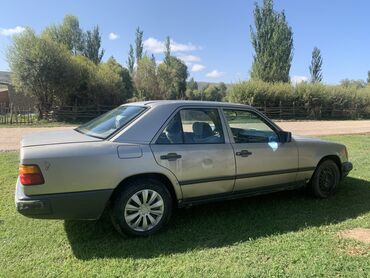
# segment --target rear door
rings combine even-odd
[[[193,198],[207,195],[211,195],[232,192],[234,186],[235,168],[235,161],[233,149],[228,138],[225,126],[222,125],[220,114],[220,109],[212,107],[206,108],[193,107],[195,108],[183,108],[178,110],[167,122],[165,126],[151,145],[151,148],[158,164],[170,170],[177,178],[182,190],[184,199]]]
[[[236,162],[236,178],[234,191],[240,191],[244,190],[279,186],[283,186],[295,182],[298,169],[298,151],[295,142],[280,143],[276,128],[257,113],[251,110],[235,109],[225,109],[223,111],[230,131],[233,149],[234,149]]]

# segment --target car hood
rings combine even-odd
[[[329,145],[335,146],[333,145],[340,146],[345,146],[342,144],[331,141],[321,139],[317,138],[304,136],[295,135],[293,136],[292,136],[294,141],[295,141],[298,143],[312,143],[317,144],[324,145],[328,146]]]
[[[318,141],[322,142],[325,141],[318,138],[309,137],[307,136],[293,135],[292,137],[295,141],[312,142]]]
[[[85,135],[73,129],[69,129],[71,130],[51,131],[39,132],[28,134],[23,137],[21,141],[21,147],[39,146],[46,145],[76,143],[91,142],[102,141],[102,139]]]

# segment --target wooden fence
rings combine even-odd
[[[309,107],[302,105],[297,105],[293,102],[288,105],[281,102],[279,104],[274,106],[269,106],[266,102],[264,106],[259,106],[255,107],[270,118],[275,119],[312,119],[316,120],[327,119],[370,119],[370,107],[367,108],[367,110],[360,109],[356,106],[344,108],[340,106],[333,105],[329,106],[318,105],[314,107]]]
[[[24,107],[9,105],[10,106],[0,103],[0,124],[30,124],[34,123],[37,119],[35,112],[33,107],[29,107],[23,106]]]
[[[48,113],[47,118],[51,121],[56,121],[79,122],[85,122],[94,118],[111,110],[118,106],[97,105],[92,106],[71,106],[55,107],[52,111]]]
[[[97,106],[83,106],[79,107],[75,106],[70,106],[56,107],[43,116],[48,121],[83,122],[90,120],[116,107],[117,106],[105,106],[99,105]],[[30,107],[22,106],[24,107],[16,106],[12,105],[8,106],[0,103],[0,124],[31,124],[37,122],[37,113],[34,107]]]
[[[260,111],[265,114],[270,118],[275,119],[280,119],[291,120],[297,119],[301,120],[306,119],[359,119],[361,118],[370,119],[370,110],[361,110],[356,107],[344,108],[345,109],[334,106],[319,106],[312,108],[308,108],[302,105],[298,106],[293,103],[284,105],[280,102],[277,106],[269,106],[266,102],[265,106],[255,107]],[[59,121],[79,123],[85,122],[94,118],[116,107],[116,106],[95,105],[93,106],[70,106],[56,107],[44,116],[49,121]],[[24,106],[25,107],[6,106],[0,103],[0,124],[31,124],[37,122],[37,114],[35,108]]]

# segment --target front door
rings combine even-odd
[[[157,163],[171,171],[177,178],[182,190],[184,199],[216,194],[232,192],[234,184],[235,170],[235,162],[233,149],[229,141],[225,127],[221,123],[219,108],[183,108],[176,112],[174,116],[170,119],[165,127],[151,147]]]
[[[298,151],[294,142],[281,143],[277,134],[277,129],[269,122],[253,111],[248,110],[228,109],[224,109],[224,114],[234,141],[232,145],[235,153],[236,165],[236,178],[234,192],[239,191],[274,186],[285,185],[295,182],[298,169]]]

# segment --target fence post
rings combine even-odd
[[[18,120],[19,106],[18,109],[18,114],[17,112],[17,108],[14,108],[15,121],[17,125],[18,124]]]
[[[12,124],[12,120],[13,116],[12,117],[13,111],[13,104],[10,104],[10,124]]]
[[[283,102],[279,101],[279,114],[281,120],[282,118],[282,103]]]

